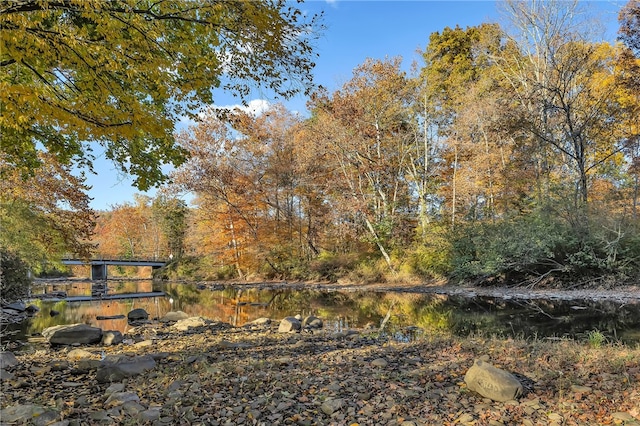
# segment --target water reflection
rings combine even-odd
[[[640,303],[599,302],[584,300],[563,301],[559,300],[523,300],[431,294],[267,289],[220,287],[198,289],[195,285],[138,280],[134,281],[108,281],[105,297],[126,297],[119,299],[92,298],[88,301],[73,300],[74,296],[90,297],[96,283],[86,282],[51,283],[34,290],[34,304],[40,308],[38,315],[20,326],[20,335],[28,336],[40,333],[44,328],[56,325],[82,322],[107,330],[128,331],[126,315],[132,309],[143,308],[154,318],[160,318],[168,312],[180,310],[192,316],[201,316],[239,326],[261,317],[277,319],[291,315],[313,315],[323,318],[326,326],[338,330],[350,327],[379,327],[386,317],[385,329],[391,337],[401,340],[426,333],[441,331],[449,331],[461,336],[480,333],[505,337],[564,337],[586,339],[586,333],[597,329],[612,340],[635,344],[640,342]],[[43,295],[65,291],[70,300],[49,299]],[[99,316],[113,317],[124,314],[125,318],[98,320]],[[52,317],[52,310],[60,313]]]

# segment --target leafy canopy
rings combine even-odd
[[[29,173],[40,164],[38,150],[52,153],[61,164],[92,167],[92,148],[96,142],[103,147],[105,156],[114,162],[121,171],[136,176],[135,185],[144,190],[163,181],[162,164],[182,164],[188,153],[174,143],[173,133],[176,122],[202,105],[212,103],[212,88],[221,88],[243,97],[255,86],[268,88],[277,96],[287,97],[311,89],[313,61],[312,43],[319,28],[319,16],[305,17],[301,11],[282,0],[244,1],[203,0],[196,2],[183,0],[161,1],[139,0],[25,0],[0,2],[0,128],[0,152],[9,166]]]

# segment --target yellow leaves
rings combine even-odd
[[[189,2],[156,2],[150,10],[139,2],[131,0],[108,2],[97,0],[72,0],[56,3],[27,0],[16,5],[13,12],[0,15],[2,29],[0,50],[5,72],[1,79],[6,89],[0,95],[3,112],[11,112],[15,118],[2,122],[28,139],[39,128],[56,128],[62,137],[99,140],[118,149],[121,139],[135,136],[145,138],[150,145],[165,150],[164,158],[177,164],[182,160],[182,154],[175,146],[165,145],[157,146],[157,140],[171,140],[174,123],[183,112],[184,103],[195,107],[211,101],[211,89],[219,84],[221,72],[219,52],[230,49],[236,52],[229,60],[236,63],[225,68],[235,89],[242,91],[243,80],[264,81],[278,92],[289,91],[290,86],[268,69],[275,57],[274,69],[285,68],[298,77],[294,81],[310,81],[308,54],[288,50],[287,34],[298,34],[300,24],[288,15],[280,15],[279,8],[267,3],[201,2],[195,7]],[[265,42],[261,49],[238,51],[236,46],[249,35]],[[161,164],[149,164],[148,159],[136,169],[155,171],[139,181],[155,183]],[[36,120],[27,120],[17,111],[29,111]],[[221,26],[219,20],[228,14],[234,17]],[[23,85],[29,88],[30,93],[17,95]],[[271,20],[279,20],[278,25],[270,26]],[[305,45],[309,42],[299,39]]]

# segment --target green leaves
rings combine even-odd
[[[138,176],[135,185],[144,190],[163,181],[164,175],[161,169],[163,164],[180,165],[185,159],[186,152],[175,145],[173,138],[174,126],[184,113],[213,102],[211,89],[221,86],[240,95],[247,95],[251,86],[266,86],[278,96],[289,96],[311,87],[312,52],[311,43],[319,27],[318,18],[314,16],[302,21],[300,11],[294,8],[284,9],[285,1],[237,2],[206,1],[195,4],[189,1],[155,2],[124,0],[105,2],[101,0],[70,0],[62,2],[30,1],[4,5],[0,15],[1,42],[0,47],[0,107],[2,111],[0,130],[13,136],[12,147],[2,144],[5,160],[13,166],[28,170],[38,165],[33,160],[33,152],[38,149],[53,153],[62,164],[92,164],[83,142],[99,143],[121,170]]]

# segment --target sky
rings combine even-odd
[[[415,61],[422,65],[421,58],[418,52],[426,48],[431,33],[440,32],[445,28],[476,26],[484,22],[503,22],[496,1],[402,1],[308,0],[297,7],[308,13],[324,12],[325,30],[315,44],[318,55],[314,72],[314,83],[323,86],[331,93],[338,89],[352,77],[352,71],[368,58],[375,59],[393,58],[399,56],[403,59],[403,68],[408,72]],[[133,180],[117,172],[112,164],[98,156],[94,165],[97,175],[88,174],[87,182],[92,188],[88,193],[93,199],[90,206],[97,210],[108,210],[115,205],[133,201],[134,194],[141,192],[132,186]],[[605,25],[604,40],[615,41],[617,26],[617,13],[627,1],[604,0],[589,2]],[[263,93],[255,92],[246,101],[251,105],[260,109],[270,102],[281,102],[290,110],[306,115],[306,98],[301,95],[287,101],[271,99]],[[215,104],[222,107],[236,105],[241,102],[223,92],[215,91]],[[179,127],[188,126],[188,121],[179,123]],[[155,191],[150,191],[145,194],[153,197]]]

